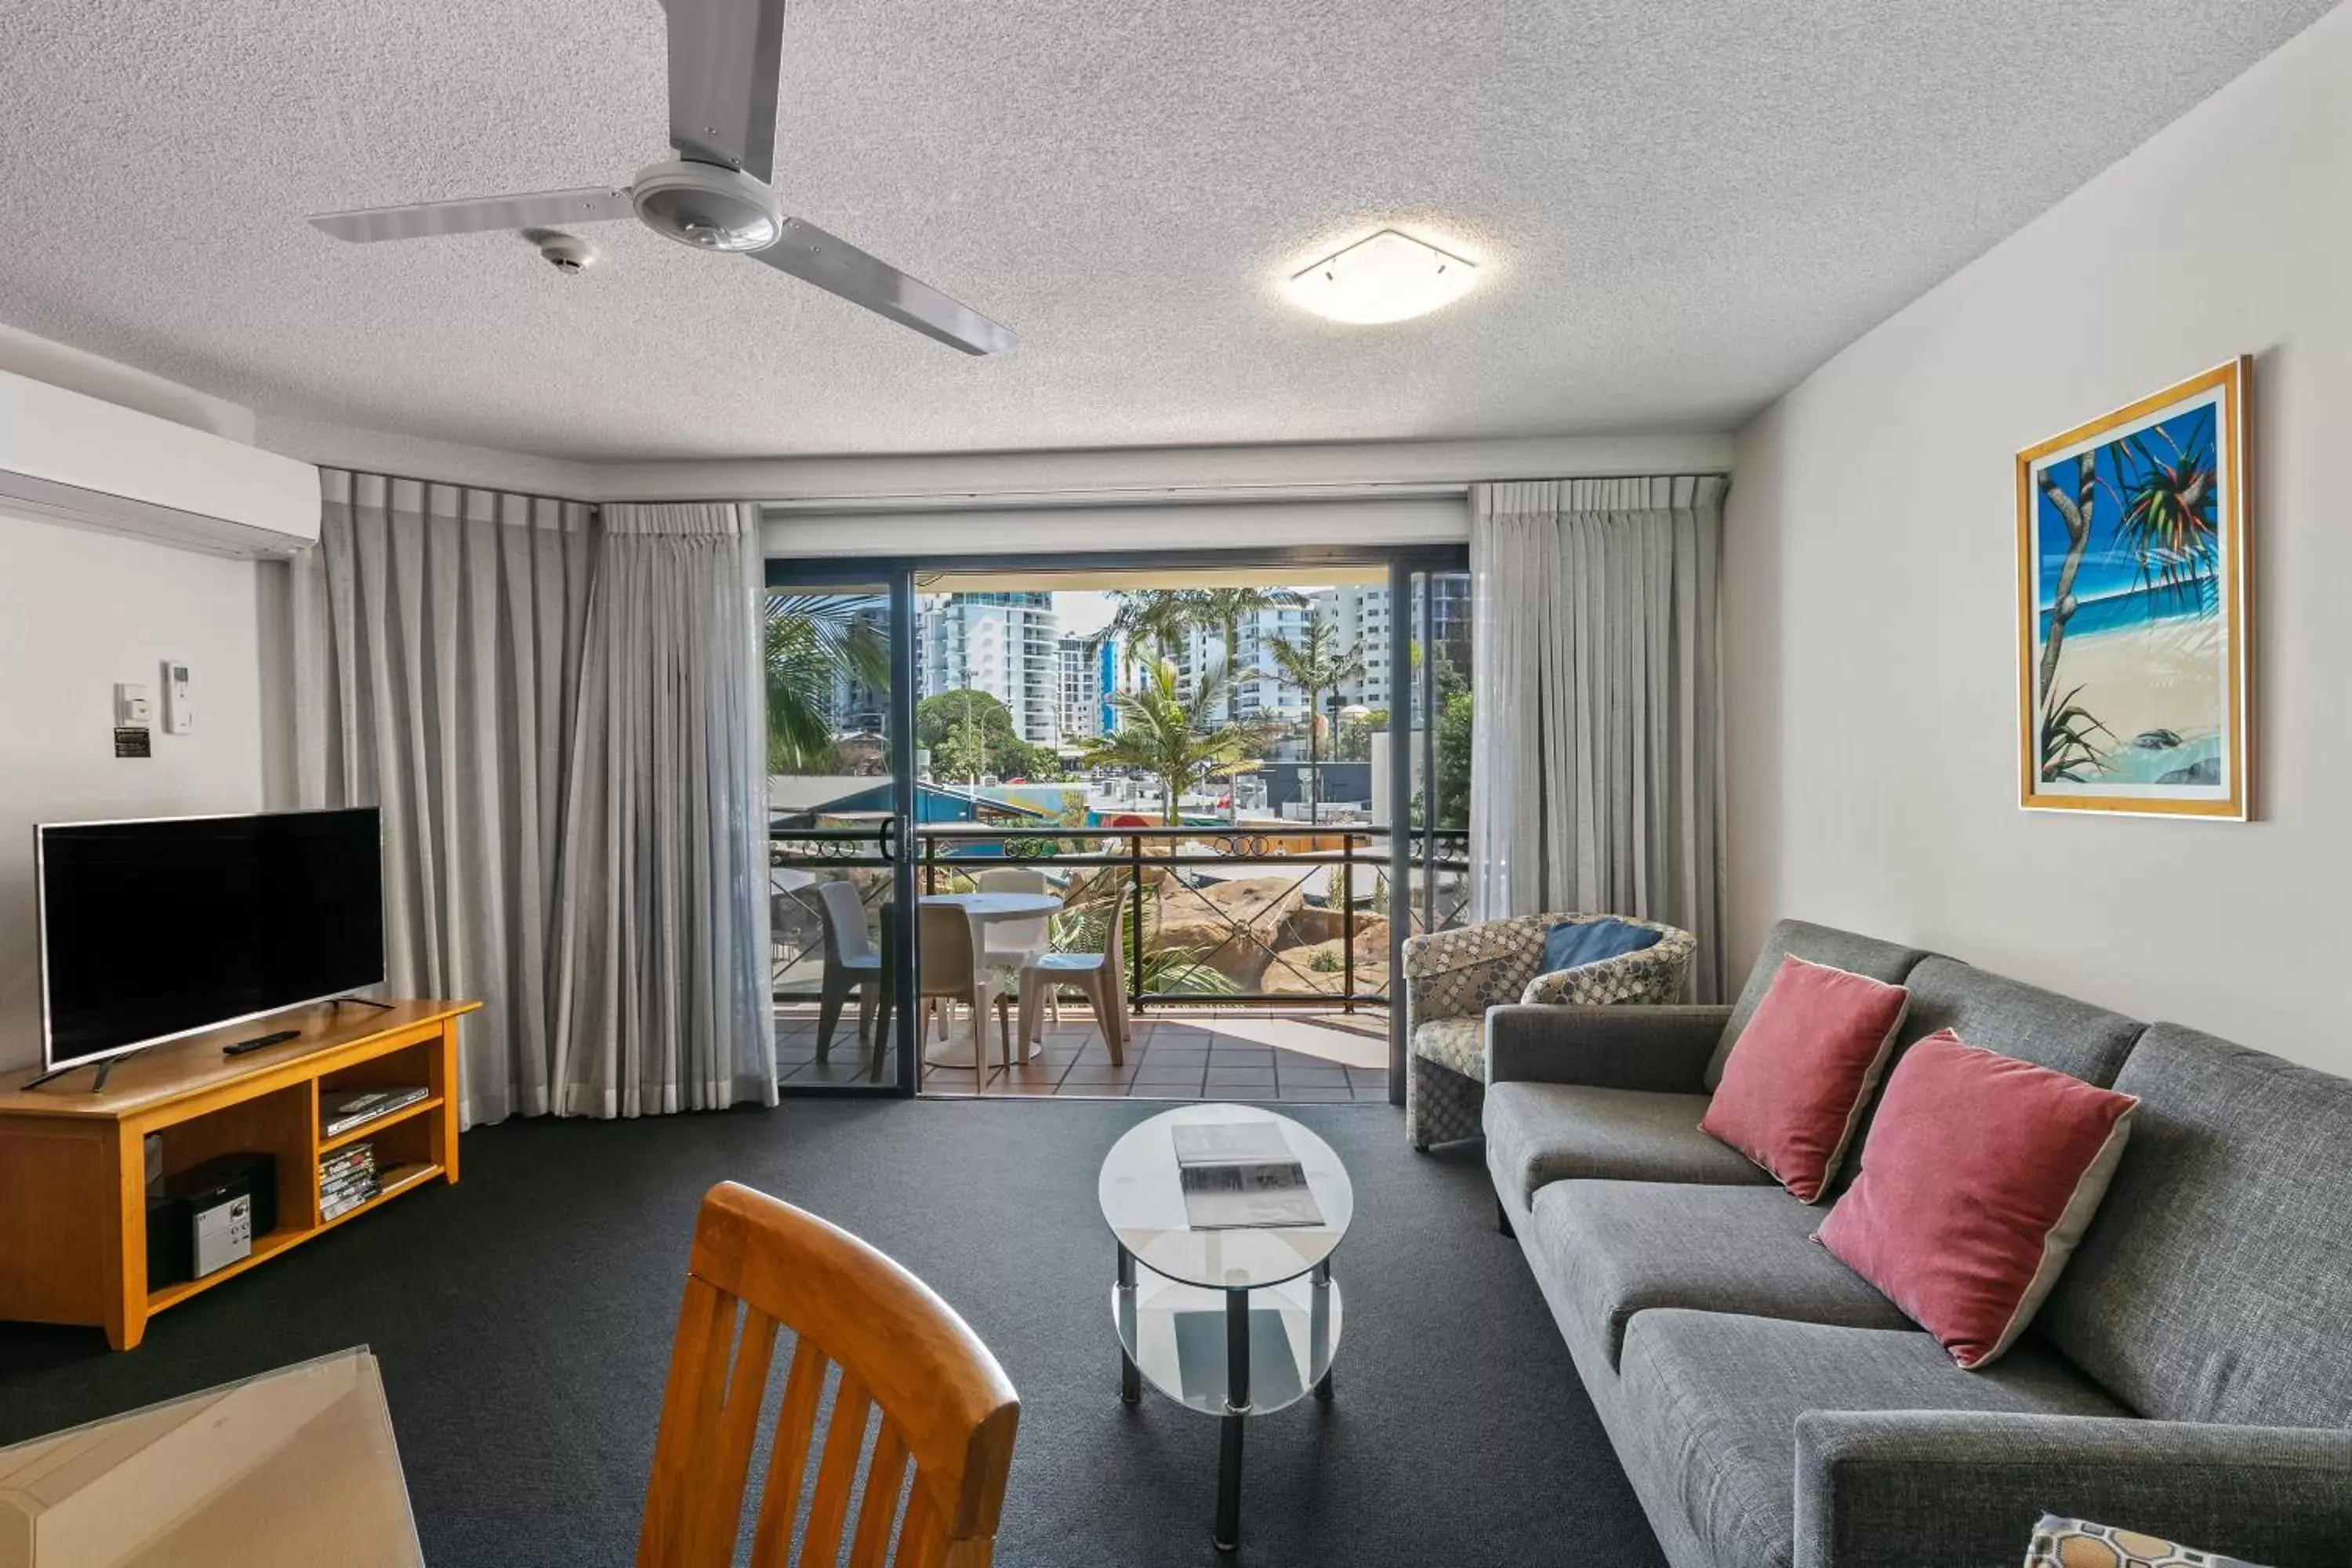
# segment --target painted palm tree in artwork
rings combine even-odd
[[[771,595],[764,607],[763,637],[770,773],[823,772],[833,764],[835,698],[844,683],[882,688],[890,682],[887,644],[873,597],[847,595]]]
[[[1138,689],[1116,694],[1109,700],[1120,721],[1115,732],[1085,742],[1081,759],[1088,765],[1125,765],[1150,774],[1160,782],[1164,824],[1179,825],[1181,795],[1195,785],[1237,771],[1264,738],[1261,727],[1211,720],[1228,688],[1228,670],[1223,664],[1210,666],[1189,698],[1181,688],[1174,660],[1163,658],[1147,662]]]
[[[1360,641],[1341,648],[1333,625],[1319,616],[1310,621],[1302,638],[1297,643],[1277,636],[1271,643],[1277,670],[1286,681],[1305,690],[1307,696],[1307,731],[1309,773],[1309,822],[1319,822],[1320,782],[1318,752],[1318,729],[1323,695],[1364,674],[1366,667]]]
[[[2163,424],[2115,444],[2115,465],[2123,488],[2119,536],[2135,555],[2142,587],[2158,585],[2182,593],[2196,591],[2216,571],[2218,540],[2211,447],[2192,431],[2186,449],[2174,440]],[[2151,448],[2145,436],[2152,435],[2170,448],[2170,460]]]

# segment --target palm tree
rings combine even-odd
[[[1199,596],[1187,590],[1147,589],[1113,592],[1119,605],[1110,623],[1110,630],[1121,638],[1126,674],[1131,679],[1148,645],[1153,658],[1174,659],[1181,651],[1185,634],[1201,620]]]
[[[765,601],[763,636],[770,773],[816,772],[832,766],[834,700],[841,683],[887,688],[890,678],[888,648],[874,597],[852,595],[777,595]]]
[[[1360,641],[1342,650],[1338,647],[1333,626],[1318,616],[1309,623],[1304,638],[1297,644],[1277,636],[1272,645],[1277,669],[1286,680],[1307,693],[1307,729],[1311,824],[1319,822],[1320,785],[1317,743],[1322,694],[1364,674],[1366,666]]]
[[[1163,794],[1163,823],[1172,826],[1180,823],[1180,800],[1185,790],[1210,778],[1232,773],[1264,739],[1261,727],[1228,722],[1212,725],[1207,719],[1221,700],[1230,679],[1223,664],[1208,668],[1189,701],[1181,690],[1174,660],[1161,658],[1145,666],[1143,684],[1136,690],[1116,694],[1109,700],[1121,720],[1115,732],[1084,742],[1083,759],[1089,765],[1114,764],[1136,768],[1158,778]]]
[[[1301,606],[1308,601],[1299,593],[1286,589],[1271,589],[1251,586],[1227,586],[1199,591],[1195,600],[1199,622],[1217,630],[1223,640],[1223,654],[1233,680],[1245,679],[1259,672],[1244,670],[1240,665],[1239,637],[1241,618],[1265,610]]]

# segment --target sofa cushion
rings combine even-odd
[[[1565,1178],[1740,1184],[1768,1184],[1771,1179],[1739,1153],[1697,1130],[1707,1096],[1525,1081],[1512,1081],[1489,1086],[1484,1112],[1488,1163],[1500,1191],[1523,1209],[1541,1186]]]
[[[1887,1073],[1895,1071],[1910,1046],[1940,1029],[1949,1029],[1969,1044],[2059,1071],[2100,1088],[2109,1087],[2147,1026],[2138,1020],[1947,958],[1924,957],[1905,981],[1912,1000]],[[1848,1150],[1835,1186],[1842,1191],[1855,1176],[1875,1109],[1874,1104]]]
[[[1479,1017],[1431,1019],[1417,1026],[1411,1037],[1413,1054],[1480,1081],[1485,1080],[1484,1043],[1484,1019]]]
[[[1902,984],[1912,968],[1926,955],[1922,951],[1839,930],[1786,919],[1773,925],[1727,1022],[1705,1079],[1710,1090],[1719,1082],[1729,1051],[1769,989],[1783,958],[1793,955],[1890,984]]]
[[[1561,1181],[1544,1187],[1533,1201],[1535,1238],[1595,1342],[1604,1346],[1611,1366],[1619,1364],[1626,1325],[1643,1310],[1681,1308],[1867,1328],[1909,1329],[1904,1313],[1853,1270],[1809,1239],[1820,1214],[1778,1188],[1604,1181]]]
[[[2110,1087],[2147,1026],[2141,1021],[1947,958],[1933,955],[1923,959],[1906,982],[1912,1000],[1901,1038],[1904,1047],[1940,1029],[1949,1029],[1969,1044],[2059,1071],[2100,1088]]]
[[[2141,1100],[2133,1133],[2101,1209],[2044,1307],[2034,1329],[2140,1414],[2159,1419],[2311,1428],[2352,1429],[2352,1082],[2170,1024],[2149,1028],[2115,1083]]]
[[[1969,1045],[1946,1029],[1916,1043],[1891,1077],[1855,1180],[1817,1233],[1823,1247],[1880,1289],[1969,1369],[1981,1367],[2007,1352],[2043,1302],[2094,1215],[2126,1143],[2137,1100],[2042,1067]]]
[[[1701,1128],[1743,1152],[1806,1204],[1822,1197],[1876,1089],[1908,1003],[1904,987],[1792,956],[1783,959],[1770,988],[1732,1050]]]
[[[1961,1371],[1931,1337],[1914,1330],[1881,1330],[1802,1323],[1757,1317],[1667,1310],[1641,1313],[1629,1326],[1622,1355],[1620,1391],[1640,1456],[1690,1529],[1718,1562],[1750,1568],[1786,1568],[1793,1554],[1796,1418],[1809,1410],[1885,1411],[1916,1409],[2105,1416],[2128,1414],[2065,1362],[2032,1341],[1990,1370]]]

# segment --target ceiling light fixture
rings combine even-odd
[[[1433,311],[1461,297],[1476,281],[1475,264],[1393,229],[1383,229],[1313,264],[1289,279],[1284,287],[1291,300],[1304,310],[1334,321],[1356,324],[1381,324],[1406,320]]]

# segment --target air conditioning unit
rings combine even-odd
[[[257,559],[289,556],[318,542],[320,504],[318,471],[310,465],[14,373],[0,372],[0,508],[231,558]]]

